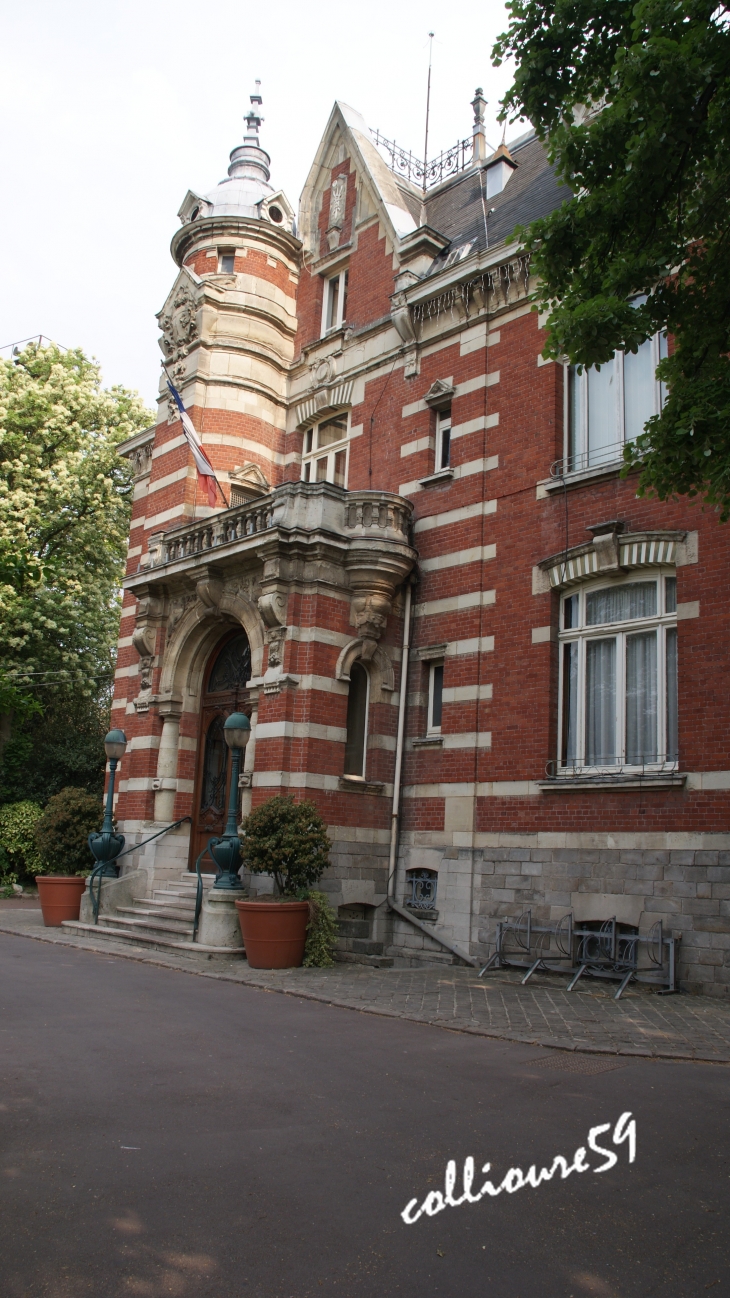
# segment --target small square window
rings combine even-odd
[[[230,274],[234,273],[235,267],[235,255],[233,251],[220,252],[219,259],[219,273]]]

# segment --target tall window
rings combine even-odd
[[[302,464],[302,480],[306,482],[326,481],[345,488],[347,484],[348,452],[348,417],[346,413],[329,419],[305,431]]]
[[[594,584],[562,597],[560,647],[561,716],[560,721],[560,768],[566,773],[584,768],[659,767],[675,764],[678,759],[676,577],[662,574],[650,579],[628,580],[601,586]]]
[[[365,774],[365,764],[369,685],[368,673],[362,664],[356,661],[351,665],[347,715],[347,731],[344,773],[362,778]]]
[[[235,254],[233,250],[221,250],[219,254],[219,272],[230,274],[234,273],[235,265]]]
[[[436,451],[435,468],[437,472],[450,466],[451,420],[451,408],[437,412]]]
[[[325,280],[323,305],[322,334],[341,326],[346,318],[348,271],[345,269]]]
[[[441,734],[442,717],[444,662],[430,662],[429,667],[429,680],[427,722],[427,734]]]
[[[660,334],[644,342],[636,354],[617,352],[611,360],[600,367],[592,367],[579,374],[576,366],[568,369],[566,452],[565,471],[569,473],[621,461],[624,445],[640,436],[648,419],[660,412],[664,398],[663,387],[655,377],[655,371],[660,359],[666,356],[666,334]]]

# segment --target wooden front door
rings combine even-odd
[[[199,722],[197,765],[189,869],[194,871],[197,858],[212,836],[221,836],[226,824],[231,761],[223,730],[225,720],[232,712],[241,711],[250,717],[252,709],[246,684],[251,679],[251,659],[249,642],[245,632],[237,630],[229,633],[215,648],[206,667]],[[201,861],[201,871],[212,874],[216,867],[207,854]]]

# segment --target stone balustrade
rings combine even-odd
[[[413,507],[408,501],[392,493],[375,491],[345,491],[330,484],[286,483],[258,500],[237,506],[196,522],[186,524],[151,535],[148,554],[141,563],[140,570],[148,574],[152,570],[209,557],[212,551],[257,538],[277,527],[283,531],[312,532],[322,528],[355,542],[368,540],[409,545]]]

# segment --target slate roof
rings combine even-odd
[[[494,247],[508,239],[517,225],[525,225],[537,218],[548,214],[570,197],[571,191],[557,179],[541,142],[533,134],[511,147],[511,154],[518,167],[501,193],[486,201],[487,213],[491,207],[495,212],[488,217],[489,246]],[[450,246],[434,262],[428,274],[437,273],[459,248],[471,243],[469,254],[484,250],[486,245],[482,192],[486,197],[486,185],[477,169],[463,173],[452,184],[426,195],[424,222],[451,240]]]

